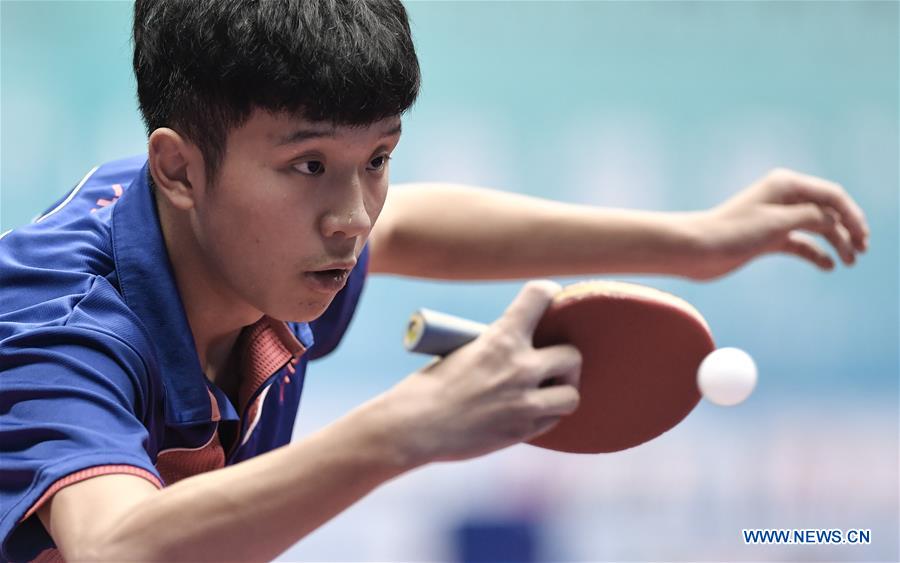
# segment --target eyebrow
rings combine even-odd
[[[333,126],[328,128],[304,128],[296,130],[280,138],[277,142],[277,146],[300,143],[313,139],[328,137],[333,138],[336,130]],[[402,125],[400,121],[397,124],[392,126],[381,134],[380,138],[384,138],[400,134],[402,130]]]

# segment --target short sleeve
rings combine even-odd
[[[364,286],[368,271],[369,248],[367,244],[360,255],[356,265],[352,271],[345,286],[337,295],[323,315],[309,324],[315,341],[309,352],[309,359],[314,360],[320,358],[330,353],[337,347],[350,324]]]
[[[148,384],[148,371],[140,354],[115,333],[66,324],[30,328],[22,328],[0,341],[0,542],[0,560],[28,560],[54,544],[33,511],[37,502],[42,502],[61,485],[104,473],[132,473],[143,477],[160,487],[161,481],[152,461],[153,446],[145,422],[151,416],[153,396]]]

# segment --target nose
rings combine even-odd
[[[323,216],[321,222],[321,230],[324,237],[329,238],[345,238],[366,237],[372,226],[365,204],[365,193],[358,180],[354,179],[348,186],[334,190],[340,195],[334,204]]]

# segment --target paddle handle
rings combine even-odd
[[[403,338],[404,346],[410,352],[440,356],[445,356],[462,346],[477,338],[486,329],[487,325],[459,317],[422,308],[411,315]]]

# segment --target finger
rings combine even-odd
[[[530,340],[535,328],[555,295],[562,289],[558,283],[548,280],[535,280],[527,282],[499,320],[495,323],[501,331],[506,331],[526,336]]]
[[[548,387],[526,390],[525,397],[531,409],[533,416],[537,418],[569,415],[577,409],[580,401],[580,392],[572,385],[557,385]]]
[[[856,254],[857,250],[852,241],[852,237],[847,228],[834,217],[834,210],[828,208],[826,212],[832,215],[834,220],[832,234],[825,236],[837,251],[846,265],[853,265],[856,260]]]
[[[569,385],[577,388],[579,384],[582,364],[582,355],[575,346],[563,344],[545,347],[538,349],[533,352],[537,364],[542,368],[535,371],[531,383],[543,387],[553,385]]]
[[[829,207],[838,212],[840,219],[850,233],[855,247],[859,250],[865,250],[870,230],[864,213],[857,203],[850,197],[841,185],[815,176],[792,172],[788,178],[788,188],[794,196],[791,200],[801,202],[810,202]]]
[[[822,230],[817,231],[825,237],[831,245],[837,252],[843,262],[847,265],[851,265],[855,263],[855,250],[848,230],[840,222],[840,218],[834,210],[830,208],[821,209],[826,215]]]
[[[853,264],[855,260],[855,252],[846,229],[840,224],[834,211],[812,203],[804,203],[785,206],[777,208],[777,212],[781,214],[783,222],[781,226],[786,232],[801,229],[816,232],[822,234],[836,250],[846,264]]]
[[[817,232],[822,232],[831,228],[835,218],[818,205],[811,203],[800,203],[789,205],[779,206],[771,208],[771,212],[777,216],[778,226],[785,232],[797,229],[802,229]]]
[[[793,231],[788,234],[784,245],[779,251],[802,258],[812,263],[822,269],[828,271],[832,270],[835,265],[834,261],[828,253],[817,244],[811,236],[797,231]]]

